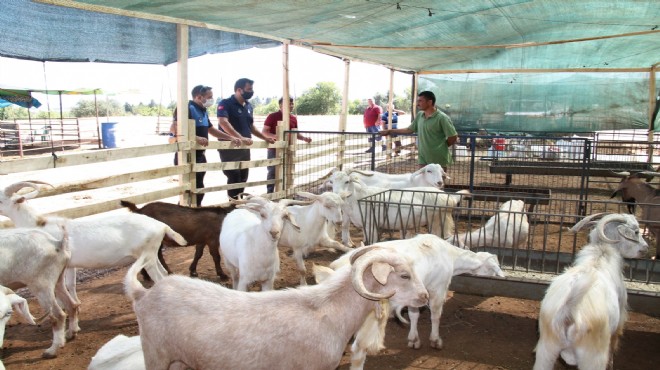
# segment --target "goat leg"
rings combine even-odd
[[[217,276],[222,280],[228,280],[229,276],[222,271],[221,264],[221,258],[219,249],[219,245],[209,245],[208,248],[209,248],[209,252],[212,256]],[[203,248],[203,244],[202,247],[200,248]]]

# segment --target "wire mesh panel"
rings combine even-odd
[[[503,192],[499,193],[474,192],[470,195],[460,194],[461,203],[437,202],[438,192],[428,192],[425,198],[421,196],[421,192],[414,192],[418,199],[426,199],[424,203],[404,195],[410,191],[389,190],[358,200],[365,227],[365,237],[371,243],[384,240],[408,238],[420,233],[431,233],[441,236],[455,245],[479,251],[486,251],[496,254],[503,268],[515,276],[525,279],[535,279],[548,280],[571,264],[580,248],[588,243],[588,230],[573,233],[570,229],[585,216],[573,213],[552,213],[552,209],[577,209],[569,204],[578,202],[570,199],[551,199],[547,202],[537,196]],[[660,287],[660,266],[655,259],[643,258],[639,259],[628,259],[624,275],[629,282],[641,283],[635,289],[656,293]],[[620,213],[627,212],[624,204],[612,201],[584,201],[589,214],[605,212]],[[641,220],[640,225],[649,243],[648,257],[655,255],[655,239],[647,230],[654,226],[660,227],[658,222]],[[425,223],[410,215],[416,212],[436,222]],[[456,189],[446,189],[450,193]]]

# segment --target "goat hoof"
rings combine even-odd
[[[75,339],[77,334],[76,332],[67,332],[65,337],[67,341],[70,341]]]
[[[229,276],[223,273],[223,274],[218,275],[218,276],[222,281],[229,280]]]
[[[57,357],[56,353],[51,353],[47,351],[43,353],[42,356],[43,359],[52,359]]]
[[[442,340],[438,340],[436,341],[431,341],[430,343],[430,347],[437,349],[442,349],[443,345],[443,344]]]
[[[198,273],[196,272],[191,271],[190,273],[190,277],[198,277]]]
[[[420,349],[421,347],[421,343],[418,339],[417,341],[408,341],[408,347],[411,348],[416,349]]]

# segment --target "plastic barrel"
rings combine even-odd
[[[115,126],[118,122],[102,122],[102,140],[104,148],[116,148],[115,133]]]
[[[502,151],[505,150],[506,140],[505,138],[494,138],[493,141],[493,145],[494,149],[498,151]]]

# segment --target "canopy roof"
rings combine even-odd
[[[13,90],[8,89],[0,88],[0,108],[3,108],[13,104],[18,105],[25,108],[29,108],[33,107],[37,108],[41,106],[41,103],[36,99],[31,96],[31,92],[28,90]]]
[[[36,0],[41,2],[103,12],[103,15],[70,8],[28,3],[24,0],[4,0],[0,24],[4,35],[13,34],[22,39],[24,47],[1,47],[0,54],[12,57],[42,60],[79,60],[168,64],[175,61],[174,22],[191,25],[191,56],[235,50],[255,46],[273,46],[272,40],[297,44],[324,53],[388,66],[397,70],[418,72],[583,69],[648,69],[660,61],[660,8],[655,0],[584,1],[566,0],[541,0],[531,1],[509,0],[440,1],[424,0],[396,1],[317,0],[304,2],[292,0],[265,1],[227,0],[112,0]],[[30,20],[30,27],[24,27],[26,18]]]

